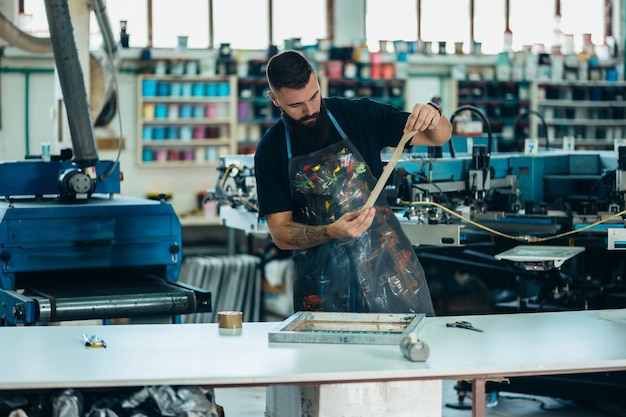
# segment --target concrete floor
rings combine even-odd
[[[512,393],[500,392],[496,404],[488,404],[485,416],[492,417],[549,417],[621,417],[626,416],[626,407],[606,405],[590,408],[577,406],[571,402],[562,400],[538,396],[532,396]],[[263,417],[265,410],[265,387],[256,388],[225,388],[215,389],[215,398],[217,403],[223,407],[225,417]],[[456,381],[443,381],[443,392],[442,417],[471,417],[471,409],[454,409],[445,404],[458,405],[458,397],[455,389]],[[471,398],[467,397],[464,401],[464,405],[471,405]]]

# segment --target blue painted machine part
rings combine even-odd
[[[0,177],[2,181],[0,185],[0,196],[6,197],[27,196],[59,195],[59,188],[57,182],[60,174],[68,169],[77,168],[75,162],[65,161],[57,161],[25,160],[27,161],[0,162]],[[120,192],[120,170],[118,164],[110,175],[104,180],[99,178],[112,167],[114,161],[98,161],[95,166],[98,177],[94,193],[111,194]]]
[[[17,201],[0,203],[0,257],[2,264],[0,280],[3,290],[15,290],[15,274],[22,272],[105,268],[161,266],[165,268],[165,279],[170,282],[176,281],[180,270],[182,255],[182,232],[180,223],[171,205],[163,202],[125,197],[110,198],[96,195],[83,204],[62,204],[56,201]]]
[[[519,185],[521,202],[528,201],[541,202],[557,193],[570,192],[568,188],[578,181],[591,181],[599,179],[602,172],[615,169],[617,165],[617,155],[610,151],[593,152],[577,151],[572,152],[558,151],[546,151],[542,154],[534,155],[496,153],[492,154],[489,163],[493,178],[503,178],[507,175],[516,175]],[[434,182],[443,181],[467,181],[471,167],[471,156],[465,155],[453,158],[447,157],[430,159],[426,156],[411,153],[408,157],[400,160],[397,164],[397,168],[404,168],[407,172],[423,174]]]

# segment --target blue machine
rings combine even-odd
[[[620,212],[625,209],[624,164],[613,151],[577,151],[543,150],[537,155],[499,153],[487,154],[484,145],[474,145],[476,152],[457,155],[443,154],[435,159],[432,155],[407,154],[396,164],[396,182],[387,187],[390,204],[406,210],[407,225],[415,219],[418,224],[461,224],[458,218],[451,218],[442,211],[428,206],[428,202],[436,202],[469,219],[502,232],[511,232],[515,235],[544,235],[560,233],[570,229],[580,228]],[[414,241],[415,244],[432,244],[452,242],[456,245],[461,244],[458,236],[444,236],[444,242],[428,240],[436,233],[435,228],[430,234],[415,233],[416,239],[427,239],[426,241]],[[593,229],[597,231],[615,227],[624,228],[624,220],[617,217]],[[470,223],[463,223],[464,232],[474,228]],[[445,228],[440,228],[443,234],[448,233]]]
[[[211,294],[176,283],[181,265],[181,225],[171,205],[165,202],[119,196],[119,167],[115,168],[105,180],[96,181],[95,191],[84,201],[62,201],[57,181],[66,171],[76,169],[72,162],[27,160],[23,162],[0,163],[0,194],[5,198],[0,204],[0,324],[34,324],[83,319],[108,319],[125,317],[168,315],[177,323],[180,314],[211,310]],[[96,163],[96,172],[104,172],[114,165],[110,161]]]

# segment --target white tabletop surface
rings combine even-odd
[[[418,337],[430,346],[430,358],[425,362],[411,362],[403,357],[398,346],[268,342],[268,333],[280,323],[245,323],[240,336],[220,336],[216,324],[152,324],[93,326],[0,327],[0,389],[79,388],[157,385],[258,386],[285,383],[326,383],[412,379],[455,379],[615,370],[626,370],[626,309],[548,313],[534,313],[428,318]],[[82,333],[99,336],[107,343],[107,349],[84,347],[81,338]],[[485,332],[446,327],[445,323],[458,319],[468,320]]]

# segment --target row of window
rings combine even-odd
[[[473,42],[480,42],[482,53],[493,54],[503,51],[507,9],[509,28],[513,32],[512,43],[513,50],[521,50],[523,46],[543,44],[548,51],[560,32],[573,35],[576,51],[581,51],[583,34],[590,33],[594,44],[604,44],[606,36],[614,34],[614,24],[604,16],[611,13],[613,3],[622,4],[615,0],[370,0],[348,2],[316,0],[104,0],[114,33],[120,33],[120,21],[126,21],[130,47],[175,48],[180,36],[186,36],[188,48],[202,48],[215,47],[222,43],[229,43],[233,49],[265,50],[271,43],[282,47],[286,39],[299,39],[304,46],[314,44],[320,39],[328,39],[328,33],[336,33],[338,28],[327,28],[327,6],[333,3],[342,7],[365,5],[365,38],[370,51],[379,51],[380,40],[428,41],[435,45],[434,52],[438,52],[439,42],[446,42],[446,52],[451,53],[462,44],[463,53],[471,52]],[[25,23],[35,35],[48,36],[44,0],[24,0]],[[90,45],[95,48],[101,41],[94,17],[91,24],[94,30]],[[555,4],[559,5],[560,19],[555,18]],[[362,13],[343,13],[342,16],[363,16]],[[359,42],[363,34],[355,34],[353,42]],[[153,12],[148,16],[148,1]],[[152,39],[148,39],[151,26]],[[349,25],[359,28],[364,25]]]

